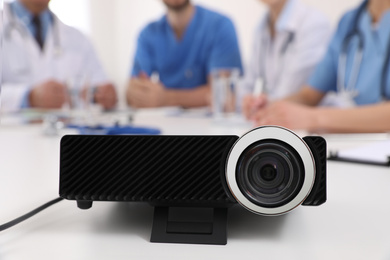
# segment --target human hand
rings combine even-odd
[[[248,95],[244,97],[243,102],[242,109],[245,117],[249,120],[253,120],[255,115],[258,110],[262,109],[267,106],[268,102],[268,97],[264,94],[262,94],[258,96],[257,97],[253,95]]]
[[[164,86],[160,83],[152,82],[148,77],[143,76],[138,78],[133,78],[131,79],[127,89],[127,101],[131,106],[140,108],[143,107],[160,107],[166,105],[166,90]]]
[[[61,108],[63,104],[69,100],[69,96],[67,92],[67,89],[65,85],[54,80],[48,80],[38,85],[34,86],[31,90],[29,94],[29,102],[31,107],[47,109],[56,109]]]
[[[310,107],[300,104],[282,100],[284,101],[279,101],[269,104],[268,106],[258,110],[254,117],[255,124],[260,126],[265,125],[276,125],[285,127],[290,129],[309,130],[307,131],[316,130],[316,125],[317,119],[315,111],[315,108]]]
[[[114,86],[110,83],[105,83],[107,84],[99,85],[96,89],[96,91],[94,95],[94,100],[99,104],[105,109],[111,109],[116,105],[117,101],[117,94]]]

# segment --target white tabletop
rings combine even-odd
[[[154,243],[149,242],[153,216],[153,208],[147,204],[134,203],[95,202],[90,210],[79,210],[74,201],[62,201],[20,224],[0,233],[0,260],[37,259],[221,259],[236,259],[240,258],[263,259],[390,259],[390,169],[385,167],[352,164],[337,162],[328,162],[328,200],[324,205],[317,207],[307,207],[301,206],[286,215],[275,217],[262,217],[249,212],[239,206],[230,209],[228,219],[228,242],[226,246]],[[62,130],[58,136],[44,136],[42,124],[22,125],[4,122],[0,127],[0,224],[15,218],[58,196],[59,172],[59,138],[69,130]],[[157,111],[138,111],[134,117],[134,125],[159,127],[163,134],[243,134],[249,126],[233,126],[217,124],[202,113],[178,114],[169,110]],[[326,135],[329,149],[335,149],[356,146],[360,144],[388,138],[384,133],[372,135]]]

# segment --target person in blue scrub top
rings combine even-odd
[[[230,19],[222,15],[199,6],[195,6],[188,0],[163,0],[168,12],[161,19],[146,26],[139,35],[136,53],[126,95],[128,104],[133,107],[156,107],[167,106],[196,107],[210,105],[210,75],[212,70],[218,68],[238,68],[242,71],[242,66],[237,37],[233,23]]]
[[[271,102],[264,95],[259,97],[256,104],[255,113],[248,115],[257,125],[279,125],[294,129],[302,129],[318,132],[383,132],[390,131],[390,28],[390,0],[370,0],[363,2],[356,8],[346,13],[341,19],[325,56],[318,66],[306,85],[298,92],[282,100]],[[341,106],[318,106],[328,92],[335,92]]]

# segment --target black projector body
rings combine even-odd
[[[233,136],[118,136],[74,135],[64,136],[61,141],[60,160],[60,196],[69,200],[76,200],[80,208],[86,209],[92,206],[93,201],[129,201],[147,202],[155,207],[155,213],[151,241],[157,242],[201,243],[212,244],[226,244],[226,222],[227,208],[237,203],[255,213],[263,215],[278,215],[286,213],[300,205],[320,205],[326,201],[326,143],[322,137],[308,137],[300,138],[292,132],[284,128],[271,126],[254,129],[241,137]],[[205,208],[214,209],[210,223],[189,223],[184,220],[173,222],[168,219],[169,208]]]

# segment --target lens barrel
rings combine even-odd
[[[255,129],[243,135],[233,146],[228,157],[226,165],[226,182],[231,193],[238,203],[247,209],[257,214],[264,215],[278,215],[286,213],[301,205],[310,193],[315,180],[315,163],[313,155],[307,144],[297,135],[293,132],[285,128],[276,126],[264,126]]]
[[[237,183],[242,193],[253,203],[263,207],[279,207],[291,201],[298,193],[302,187],[304,176],[304,172],[302,160],[296,150],[286,143],[273,139],[267,139],[255,143],[247,148],[240,157],[237,165],[236,174]]]

